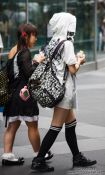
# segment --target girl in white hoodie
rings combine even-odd
[[[34,158],[32,162],[32,169],[36,171],[43,172],[45,172],[54,171],[54,167],[51,167],[45,162],[44,157],[55,141],[58,135],[62,128],[63,124],[65,124],[65,137],[68,145],[72,153],[73,157],[73,166],[90,166],[96,164],[96,162],[94,159],[93,161],[89,160],[79,151],[75,129],[76,125],[76,117],[74,111],[73,111],[76,106],[76,98],[75,79],[75,75],[78,70],[79,70],[81,63],[82,65],[85,61],[85,55],[82,51],[76,55],[75,55],[74,51],[73,38],[75,34],[76,28],[76,17],[69,13],[64,12],[58,13],[57,13],[53,15],[53,16],[49,22],[49,26],[52,31],[53,35],[52,38],[49,43],[50,51],[52,47],[53,48],[56,43],[58,44],[60,41],[65,40],[63,47],[63,49],[59,57],[59,53],[57,59],[53,59],[53,61],[56,67],[56,75],[62,84],[63,82],[63,77],[66,64],[68,68],[68,74],[67,79],[65,85],[66,89],[65,94],[63,99],[59,104],[54,107],[54,111],[52,120],[50,128],[45,136],[43,140],[37,157]]]

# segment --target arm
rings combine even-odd
[[[20,69],[26,78],[28,79],[31,75],[37,66],[38,64],[36,61],[35,64],[32,65],[32,60],[30,51],[27,49],[23,49],[25,50],[21,50],[23,51],[19,53],[18,56],[19,57],[18,60],[18,64]]]
[[[37,59],[34,60],[33,65],[32,63],[32,59],[30,51],[28,49],[24,49],[20,54],[21,59],[20,57],[19,61],[20,59],[20,70],[22,67],[22,70],[26,78],[29,78],[32,74],[34,70],[35,70],[39,63],[43,61],[45,58],[41,55],[40,57],[40,54],[37,58]]]
[[[81,65],[85,63],[85,53],[84,55],[83,51],[79,51],[81,52],[78,52],[76,56],[77,62],[73,65],[69,66],[69,70],[71,74],[74,74],[79,70],[80,66]]]
[[[78,52],[76,56],[74,52],[74,47],[72,42],[71,41],[67,41],[65,42],[64,51],[64,60],[67,65],[68,65],[69,71],[71,74],[75,74],[79,69],[81,64],[83,64],[85,61],[85,53],[84,55],[83,51]]]
[[[80,68],[80,64],[78,63],[76,63],[76,64],[68,66],[69,70],[69,71],[71,74],[75,74],[79,69]]]
[[[8,55],[8,59],[12,59],[16,53],[17,51],[17,45],[15,45],[10,51]]]

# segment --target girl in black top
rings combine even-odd
[[[12,152],[14,140],[17,131],[22,121],[24,120],[28,128],[28,136],[34,151],[34,152],[38,152],[40,145],[40,138],[38,128],[38,121],[39,109],[36,101],[33,101],[32,97],[30,97],[27,101],[23,101],[20,97],[19,94],[21,89],[26,85],[27,85],[28,81],[29,78],[39,63],[43,61],[45,56],[39,55],[33,65],[31,55],[29,48],[32,48],[35,43],[37,39],[37,30],[35,26],[31,24],[23,24],[19,26],[17,33],[17,45],[10,51],[9,58],[7,65],[8,74],[9,80],[10,90],[12,93],[12,95],[7,104],[5,105],[3,114],[6,118],[7,124],[8,124],[4,135],[4,153],[2,156],[2,164],[5,165],[14,165],[23,164],[24,160],[23,158],[15,158],[15,156]]]

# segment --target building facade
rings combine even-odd
[[[35,24],[38,28],[38,38],[37,45],[32,50],[33,55],[38,49],[48,41],[49,37],[47,30],[48,26],[48,22],[51,17],[54,13],[64,11],[69,12],[77,16],[77,25],[75,39],[75,52],[79,51],[80,49],[85,51],[84,52],[86,53],[86,57],[87,63],[85,69],[86,71],[88,67],[92,69],[96,69],[102,66],[105,66],[104,62],[105,46],[104,47],[105,41],[105,27],[104,29],[105,22],[104,24],[105,18],[105,0],[14,0],[1,0],[0,3],[0,33],[2,40],[3,47],[1,51],[2,52],[0,58],[4,62],[5,62],[7,58],[7,54],[12,47],[16,44],[16,31],[20,23],[30,23],[28,22]]]

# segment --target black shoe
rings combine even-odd
[[[54,167],[51,167],[47,165],[44,158],[36,158],[38,157],[34,158],[32,162],[31,169],[35,171],[36,172],[50,172],[54,171]]]
[[[10,166],[19,165],[23,165],[24,163],[24,158],[23,157],[19,157],[21,158],[17,158],[19,159],[15,161],[4,159],[2,159],[2,165],[5,166]]]
[[[80,152],[79,154],[74,157],[73,158],[73,167],[85,167],[94,165],[98,162],[95,160],[93,160],[93,161],[88,159]]]
[[[50,151],[48,151],[48,154],[47,152],[44,158],[46,160],[50,160],[53,156],[52,152]]]

